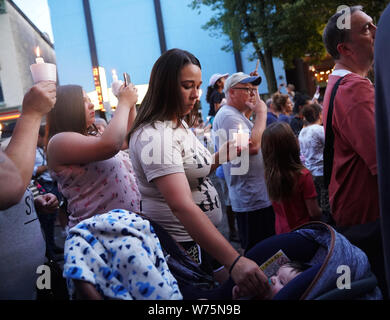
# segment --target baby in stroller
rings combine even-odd
[[[192,300],[202,298],[212,300],[230,300],[241,296],[231,278],[222,284],[216,285],[213,280],[198,267],[160,226],[152,221],[146,221],[130,212],[121,213],[119,209],[88,219],[76,227],[72,228],[73,232],[66,241],[64,275],[67,279],[91,283],[103,297],[117,299],[148,298],[177,299]],[[269,275],[265,272],[270,279],[272,290],[265,298],[275,300],[358,299],[379,299],[383,298],[373,275],[366,255],[330,226],[320,222],[314,222],[302,226],[291,232],[274,236],[264,240],[248,251],[246,256],[256,262],[260,267],[282,249],[283,253],[292,261],[298,261],[304,264],[303,267],[296,264],[279,265]],[[130,268],[137,259],[130,259],[133,255],[137,256],[144,250],[144,256],[153,260],[145,260],[145,270],[137,274],[150,276],[153,272],[162,280],[145,285],[145,281],[133,278]],[[338,285],[340,276],[338,272],[340,265],[350,268],[349,279],[351,283],[349,290],[340,289]],[[117,260],[122,257],[119,252],[130,258],[126,269],[116,269]],[[114,233],[103,232],[107,228],[112,229],[114,223],[121,223]],[[83,259],[94,251],[97,255],[89,259]],[[148,234],[141,237],[139,229]],[[128,280],[132,280],[132,285],[128,287]],[[160,290],[160,284],[164,284],[164,290]],[[134,254],[127,250],[137,250]],[[277,271],[276,277],[271,276]],[[90,261],[96,261],[90,266]],[[90,272],[91,266],[95,272]],[[105,236],[115,237],[109,239]],[[104,246],[99,244],[104,241]],[[122,268],[122,263],[117,265]]]
[[[290,261],[292,262],[287,262],[280,266],[276,273],[269,278],[270,290],[267,296],[259,298],[266,300],[270,300],[274,298],[278,292],[282,289],[292,280],[297,276],[309,268],[310,268],[310,265],[296,261]],[[234,286],[232,292],[232,297],[234,300],[241,298],[240,292],[238,286]]]
[[[273,288],[273,292],[266,297],[257,297],[262,299],[283,300],[315,300],[330,299],[335,300],[360,299],[364,300],[373,299],[382,299],[382,295],[377,285],[377,281],[371,270],[370,264],[364,252],[352,244],[342,235],[326,224],[321,222],[313,222],[306,224],[291,232],[274,236],[259,243],[247,253],[248,257],[257,262],[260,266],[281,249],[288,258],[293,261],[298,261],[308,266],[297,272],[284,283],[283,287]],[[349,270],[345,274],[343,270]]]

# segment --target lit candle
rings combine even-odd
[[[249,143],[249,135],[248,133],[243,131],[240,123],[237,133],[233,133],[233,140],[235,140],[238,146],[242,148],[244,148],[248,147]]]
[[[37,46],[36,51],[36,58],[35,60],[37,64],[42,64],[44,63],[44,59],[40,56],[40,50],[39,46]]]
[[[118,81],[118,77],[115,69],[113,69],[112,72],[112,76],[113,82]]]
[[[30,67],[31,72],[34,83],[37,83],[43,81],[51,81],[55,82],[57,81],[56,70],[56,65],[54,64],[49,63],[45,63],[43,57],[40,56],[40,49],[41,48],[37,47],[35,52],[36,54],[35,64],[32,64]]]
[[[111,85],[111,89],[113,94],[117,97],[119,92],[119,90],[123,83],[123,81],[118,79],[117,73],[115,69],[113,69],[112,72],[112,77],[113,81]]]

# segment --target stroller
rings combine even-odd
[[[272,300],[350,300],[354,299],[371,300],[382,299],[382,294],[377,285],[377,279],[371,271],[366,254],[347,240],[344,236],[337,232],[330,226],[321,222],[312,222],[303,225],[289,233],[276,235],[262,241],[247,252],[246,256],[261,265],[281,249],[290,259],[306,263],[312,266],[300,274],[286,285]],[[188,263],[189,259],[179,249],[162,228],[151,222],[161,242],[162,247],[175,256],[175,260],[168,261],[168,265],[178,282],[184,300],[190,300],[202,298],[213,300],[231,300],[234,282],[230,279],[220,286],[213,286],[201,270],[197,270],[196,265]],[[172,264],[176,260],[181,263]],[[180,265],[179,269],[175,266]],[[187,274],[183,270],[187,270]]]
[[[292,260],[308,263],[312,266],[300,274],[286,285],[272,300],[349,300],[353,299],[370,300],[382,299],[382,294],[377,285],[377,279],[371,271],[369,262],[364,252],[350,243],[344,236],[337,232],[330,226],[321,222],[311,222],[303,225],[290,233],[277,235],[264,240],[249,251],[247,255],[260,265],[280,249]]]
[[[381,299],[382,295],[378,287],[376,278],[371,271],[369,262],[365,254],[327,224],[320,222],[312,222],[304,225],[289,233],[277,235],[264,240],[248,251],[246,256],[260,265],[281,249],[291,259],[312,265],[288,283],[273,299],[278,300],[314,300]],[[155,264],[167,266],[174,278],[170,277],[171,295],[180,299],[180,294],[177,290],[177,284],[184,300],[191,300],[201,298],[213,300],[231,300],[234,283],[231,278],[222,285],[216,285],[212,278],[197,265],[161,226],[154,222],[149,220],[150,226],[146,224],[144,230],[148,231],[153,239],[158,237],[165,259],[156,259]],[[91,242],[91,236],[87,229],[101,237],[102,230],[96,228],[96,220],[103,220],[112,223],[112,215],[118,214],[115,224],[121,220],[121,228],[117,228],[117,235],[134,237],[131,232],[123,234],[123,230],[138,231],[132,227],[134,219],[121,219],[120,210],[114,210],[104,215],[100,215],[86,220],[77,227],[73,228],[73,235],[68,237],[66,248],[75,250],[82,253],[98,241]],[[84,286],[96,282],[96,277],[92,274],[89,281],[85,278],[80,270],[79,266],[90,260],[72,262],[75,257],[75,252],[66,250],[66,255],[64,269],[64,277],[78,281],[83,286],[77,290],[80,297],[86,299],[95,298],[95,295],[85,294],[89,289]],[[339,280],[343,275],[338,272],[339,266],[348,267],[349,272],[344,279],[350,279],[350,287],[340,288]],[[97,258],[106,260],[110,257],[114,258],[111,245],[106,242],[102,248],[104,252]],[[108,275],[117,275],[107,277],[106,271],[102,273],[103,281],[121,279],[120,274],[115,270]],[[92,288],[94,292],[98,291],[105,298],[111,298],[98,289]],[[86,247],[71,244],[81,240]],[[121,287],[124,293],[123,298],[127,298],[127,291]],[[89,267],[88,263],[84,269],[88,271]],[[140,220],[141,225],[148,222]],[[114,231],[111,236],[118,237]],[[114,297],[119,298],[116,290]],[[139,220],[139,215],[134,218]],[[140,239],[146,239],[143,235]],[[124,212],[125,216],[130,213]]]

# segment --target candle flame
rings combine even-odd
[[[242,130],[241,124],[239,124],[238,131],[239,132],[243,131]]]
[[[112,76],[117,75],[117,73],[115,69],[112,69],[112,75],[114,75]]]
[[[37,46],[35,52],[36,52],[36,56],[39,57],[40,57],[40,50],[39,46]]]

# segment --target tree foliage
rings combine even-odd
[[[312,62],[317,62],[325,56],[326,52],[322,40],[322,32],[328,20],[336,11],[340,5],[362,5],[366,13],[372,16],[376,23],[387,4],[382,0],[364,0],[358,1],[354,0],[343,3],[333,0],[192,0],[191,5],[193,9],[201,10],[202,5],[211,7],[215,14],[203,27],[211,32],[215,36],[221,33],[228,35],[232,41],[224,46],[224,50],[241,49],[250,44],[254,47],[253,58],[259,58],[268,83],[268,87],[271,92],[276,90],[276,83],[272,61],[272,57],[282,58],[287,67],[291,67],[293,62],[297,58],[310,57]]]

